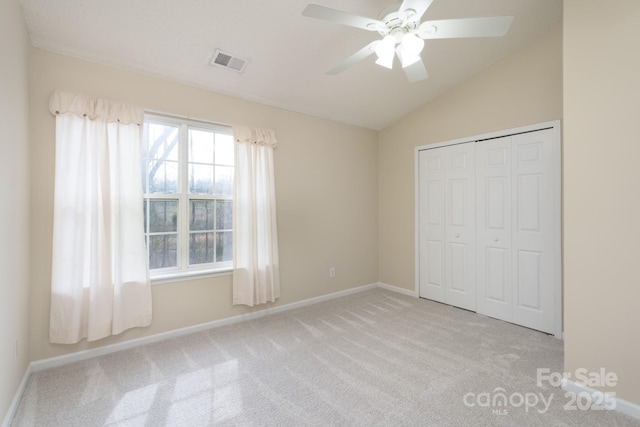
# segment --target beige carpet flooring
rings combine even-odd
[[[536,384],[536,368],[547,368],[552,372],[563,372],[563,343],[554,337],[445,305],[376,289],[299,309],[112,354],[32,374],[12,426],[467,426],[640,426],[639,421],[613,411],[564,410],[569,400],[560,388]],[[489,404],[500,392],[512,399],[504,406]],[[540,401],[534,407],[533,394],[551,402],[548,408]],[[531,400],[528,408],[518,395]]]

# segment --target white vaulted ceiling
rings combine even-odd
[[[392,71],[374,64],[375,54],[336,76],[326,75],[325,72],[368,43],[379,37],[376,33],[305,17],[300,14],[309,2],[301,0],[22,0],[23,10],[33,45],[43,49],[148,74],[279,107],[377,130],[385,127],[469,77],[516,50],[561,21],[562,0],[435,0],[422,20],[509,15],[516,16],[507,35],[501,38],[426,40],[422,57],[429,74],[429,79],[409,84],[397,60]],[[315,3],[375,19],[394,0],[312,0]],[[208,64],[217,48],[250,60],[242,74]]]

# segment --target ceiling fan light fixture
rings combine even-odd
[[[398,47],[397,52],[399,58],[402,64],[402,67],[405,68],[417,62],[421,59],[420,54],[424,46],[424,41],[415,35],[416,34],[408,33],[404,35],[401,43]]]
[[[412,33],[406,33],[403,38],[401,44],[403,55],[410,56],[414,56],[419,55],[424,47],[424,40]]]
[[[375,48],[375,52],[378,58],[375,63],[386,68],[392,69],[393,65],[394,53],[395,41],[395,37],[391,35],[387,35]]]
[[[415,63],[421,60],[421,59],[420,55],[410,54],[406,54],[403,50],[402,45],[398,45],[396,49],[397,56],[401,63],[402,67],[402,68],[406,68]]]
[[[378,57],[378,59],[374,62],[377,64],[389,69],[393,69],[393,54],[392,56],[384,57]]]

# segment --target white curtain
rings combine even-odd
[[[55,179],[50,326],[50,342],[55,343],[75,343],[85,338],[91,341],[120,333],[129,328],[147,326],[152,322],[151,294],[143,227],[143,195],[141,185],[141,139],[143,112],[140,108],[63,92],[55,92],[50,99],[50,110],[56,117]]]
[[[276,215],[276,204],[273,159],[273,151],[276,144],[275,134],[272,130],[252,129],[245,127],[233,127],[235,142],[235,165],[233,223],[233,305],[242,304],[251,306],[275,301],[280,295],[278,248]]]

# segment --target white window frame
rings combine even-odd
[[[172,283],[187,280],[231,274],[233,261],[217,262],[189,265],[189,208],[191,200],[233,200],[233,196],[226,196],[203,194],[189,194],[188,167],[189,163],[188,154],[188,133],[189,129],[212,131],[216,133],[229,135],[233,138],[232,127],[206,122],[154,113],[145,113],[144,122],[178,127],[178,188],[176,193],[147,193],[144,187],[144,200],[178,200],[177,236],[177,267],[171,267],[150,269],[152,284]],[[148,225],[149,222],[150,208],[146,211]],[[150,235],[145,228],[145,236]],[[147,173],[146,167],[143,173]]]

